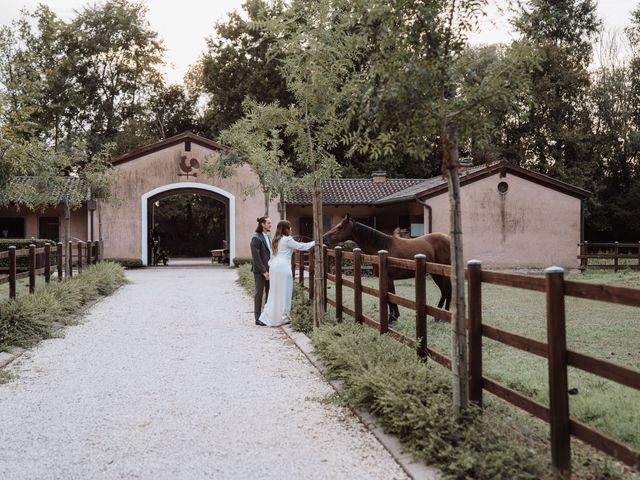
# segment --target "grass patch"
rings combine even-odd
[[[4,370],[0,370],[0,384],[4,384],[9,382],[10,381],[14,378],[14,375]]]
[[[640,330],[638,324],[640,309],[637,308],[567,297],[566,302],[567,341],[569,349],[638,369],[640,365]],[[569,368],[569,387],[577,389],[578,394],[570,396],[570,410],[572,416],[636,448],[640,448],[640,392],[576,369]],[[544,293],[483,283],[483,323],[541,341],[546,342],[546,310]],[[548,373],[546,360],[485,338],[483,342],[483,369],[485,374],[543,403],[548,404]],[[636,287],[640,286],[640,272],[628,271],[614,273],[601,271],[582,274],[568,274],[567,279],[603,283],[614,283]],[[450,325],[429,317],[427,322],[428,346],[448,355],[451,343]],[[415,336],[415,313],[400,306],[401,316],[396,328],[409,336]],[[398,295],[414,299],[414,288],[412,279],[395,282]],[[363,295],[363,311],[375,319],[378,315],[378,300],[368,295]],[[427,286],[428,301],[432,305],[439,297],[439,290],[430,280]],[[344,289],[343,296],[347,305],[352,306],[353,297],[351,289]],[[364,283],[374,285],[378,279],[365,279]],[[334,286],[330,284],[330,297]]]
[[[112,262],[103,262],[86,268],[79,274],[63,282],[53,281],[48,284],[42,283],[34,293],[17,296],[16,300],[0,300],[0,350],[4,351],[11,346],[29,348],[41,340],[52,336],[54,323],[70,324],[74,322],[77,314],[82,307],[100,297],[111,293],[126,281],[122,267]]]

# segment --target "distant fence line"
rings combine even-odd
[[[640,242],[634,243],[622,243],[616,242],[610,243],[582,242],[577,245],[580,247],[580,255],[576,258],[580,259],[580,270],[593,269],[612,269],[616,272],[623,269],[640,269]],[[607,263],[593,263],[589,264],[589,260],[607,261]]]
[[[33,243],[27,248],[17,250],[15,246],[10,246],[7,251],[0,252],[0,259],[8,259],[8,274],[0,275],[0,284],[9,283],[9,298],[15,299],[17,280],[29,278],[29,293],[34,293],[37,275],[43,275],[46,283],[49,283],[52,275],[52,266],[57,272],[57,277],[60,282],[65,276],[65,265],[69,277],[73,276],[74,266],[80,273],[85,265],[92,265],[101,260],[100,253],[102,249],[99,241],[91,242],[84,242],[80,241],[75,244],[69,240],[66,250],[68,254],[64,255],[64,244],[59,242],[54,246],[47,244],[38,248]],[[24,269],[18,269],[16,259],[28,257],[28,267]]]
[[[620,365],[567,349],[565,319],[565,297],[569,296],[636,307],[640,307],[640,289],[565,280],[563,269],[546,269],[544,278],[482,270],[480,262],[470,262],[465,270],[468,292],[468,312],[469,384],[470,400],[482,406],[483,389],[550,424],[552,468],[563,476],[570,472],[570,435],[630,466],[640,467],[640,452],[629,446],[569,416],[567,367],[571,366],[640,391],[640,370]],[[451,370],[451,361],[446,355],[428,347],[426,316],[430,315],[438,319],[451,322],[451,312],[426,304],[426,273],[451,276],[451,266],[427,263],[425,255],[416,255],[415,260],[391,258],[386,251],[380,251],[378,255],[364,255],[359,248],[346,253],[338,246],[334,251],[325,248],[323,271],[326,303],[335,307],[337,321],[342,321],[344,314],[350,315],[356,322],[370,326],[404,344],[416,349],[417,355],[424,359],[430,358]],[[482,283],[495,284],[546,293],[547,311],[547,343],[502,330],[482,323]],[[482,371],[482,336],[547,359],[549,367],[549,407],[484,375]],[[388,292],[386,274],[388,267],[408,269],[415,272],[415,299],[409,299]],[[416,338],[411,338],[390,328],[388,322],[388,305],[390,301],[415,311]],[[297,252],[292,261],[294,277],[297,269],[299,283],[308,290],[310,299],[314,296],[314,253]],[[379,317],[377,321],[362,314],[362,293],[379,298]],[[379,272],[379,289],[362,285],[362,264],[376,265]],[[343,305],[342,296],[344,287],[354,290],[354,310]],[[354,280],[343,278],[343,260],[351,260]],[[335,299],[327,298],[327,281],[335,283]],[[329,273],[329,260],[335,257],[335,274]],[[304,285],[304,271],[309,271],[309,286]]]

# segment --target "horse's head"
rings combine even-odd
[[[330,230],[323,235],[323,244],[330,246],[342,242],[353,239],[352,235],[354,223],[348,213],[340,222]]]

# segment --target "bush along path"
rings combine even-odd
[[[319,357],[324,364],[331,378],[342,381],[344,398],[350,405],[368,410],[374,415],[386,432],[397,436],[406,451],[410,452],[414,458],[440,469],[445,479],[537,479],[552,478],[547,443],[548,427],[523,413],[498,401],[489,401],[483,415],[474,406],[467,411],[461,422],[456,422],[452,414],[451,373],[433,362],[421,362],[412,350],[368,327],[358,325],[348,319],[338,324],[331,321],[329,312],[322,327],[314,330],[311,311],[306,292],[295,282],[292,305],[292,328],[309,335]],[[573,478],[590,479],[639,479],[634,474],[582,445],[575,454]],[[238,283],[252,295],[253,286],[252,275],[247,267],[240,267]]]
[[[50,338],[55,332],[57,326],[77,323],[79,313],[88,305],[103,296],[109,295],[126,282],[124,270],[120,265],[110,262],[102,262],[85,268],[82,272],[74,277],[60,281],[53,279],[50,283],[39,286],[34,294],[18,296],[15,300],[7,299],[0,301],[0,352],[5,352],[13,347],[29,348],[46,338]]]

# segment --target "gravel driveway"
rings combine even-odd
[[[47,340],[8,367],[18,377],[0,387],[0,479],[267,479],[397,479],[408,478],[389,454],[347,409],[325,400],[334,392],[281,330],[254,326],[251,300],[235,284],[236,272],[228,269],[170,269],[129,271],[131,283],[92,307],[82,324],[67,328],[63,339]]]

